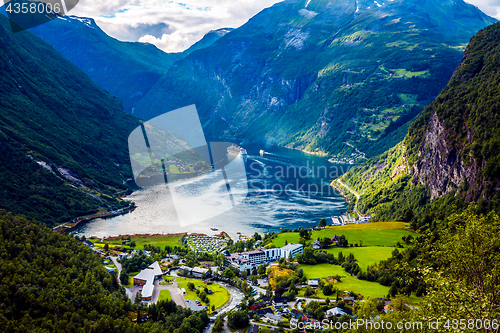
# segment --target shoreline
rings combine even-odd
[[[135,210],[138,207],[134,206],[126,209],[122,211],[107,213],[98,214],[92,215],[88,217],[78,218],[71,223],[64,223],[52,229],[55,231],[58,232],[68,232],[77,227],[82,223],[86,223],[96,219],[101,218],[105,219],[127,214]]]

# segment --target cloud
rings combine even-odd
[[[252,17],[262,10],[282,0],[181,0],[177,1],[159,0],[109,0],[105,1],[81,0],[71,14],[79,16],[94,18],[97,23],[107,34],[120,40],[148,42],[167,52],[179,52],[186,49],[199,40],[209,31],[227,27],[236,28],[244,24]],[[482,11],[489,15],[500,19],[500,0],[465,0],[468,2],[479,7]]]
[[[209,31],[227,27],[235,28],[244,24],[253,16],[265,8],[273,5],[281,0],[256,0],[251,2],[243,0],[183,0],[182,2],[158,0],[110,0],[96,3],[90,0],[80,0],[79,5],[70,13],[74,15],[94,18],[96,22],[107,34],[120,40],[146,42],[154,44],[161,49],[167,52],[179,52],[186,49],[198,41]]]
[[[495,18],[500,21],[500,1],[498,0],[464,0],[468,3],[472,4],[476,6],[482,11],[486,14]]]

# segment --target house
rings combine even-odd
[[[282,317],[274,314],[269,314],[269,313],[262,317],[263,322],[264,321],[273,324],[277,325],[281,322],[283,321]]]
[[[288,306],[288,298],[286,297],[275,297],[274,299],[273,297],[272,304],[276,309],[286,307]]]
[[[348,304],[354,303],[355,301],[355,297],[349,296],[345,296],[344,298],[343,296],[343,301]]]
[[[292,309],[291,312],[292,317],[296,318],[297,319],[303,316],[303,314],[299,311],[296,309]]]
[[[94,247],[94,243],[88,240],[84,240],[86,241],[83,241],[83,244],[88,246],[90,247]]]
[[[341,315],[347,314],[342,308],[336,307],[331,309],[330,309],[325,312],[325,317],[329,318],[334,317],[338,317],[336,318],[343,316]]]
[[[267,305],[266,302],[261,301],[261,302],[254,303],[254,304],[249,307],[250,309],[256,311],[254,310],[258,310],[266,306]]]
[[[152,297],[154,289],[154,281],[163,275],[163,273],[158,263],[159,262],[155,262],[149,266],[134,277],[133,282],[134,280],[134,285],[139,285],[143,286],[142,293],[142,301],[148,301],[152,300]]]
[[[253,324],[255,325],[250,325],[249,330],[248,328],[248,333],[258,333],[259,329],[258,325]]]
[[[316,249],[321,249],[321,247],[322,247],[320,242],[318,240],[314,240],[312,245],[313,249],[318,250]]]
[[[226,263],[235,267],[240,271],[251,270],[262,264],[278,261],[280,258],[284,258],[288,259],[290,257],[294,258],[297,254],[303,252],[303,244],[288,244],[281,248],[263,249],[253,251],[238,253],[234,253],[226,256]]]
[[[249,318],[253,318],[256,314],[258,317],[262,317],[269,313],[269,314],[273,314],[273,311],[269,308],[264,308],[266,309],[261,309],[256,311],[250,312],[249,313]]]
[[[338,246],[340,239],[336,234],[333,238],[332,236],[331,242],[332,240],[332,244],[335,244],[333,245]]]
[[[303,253],[303,245],[301,244],[288,244],[286,245],[280,249],[281,251],[281,258],[283,258],[287,259],[291,256],[293,259],[297,254],[302,253]]]
[[[319,286],[319,283],[320,279],[318,278],[316,279],[309,279],[308,282],[308,286],[314,287],[315,288]]]
[[[205,268],[197,267],[196,267],[191,270],[191,274],[195,277],[202,278],[209,270]]]

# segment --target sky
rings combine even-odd
[[[180,52],[186,49],[199,40],[209,31],[223,28],[236,28],[244,24],[252,17],[265,8],[272,6],[281,0],[182,0],[182,2],[165,0],[108,0],[104,1],[86,0],[80,0],[78,5],[68,14],[94,18],[97,24],[109,35],[123,41],[134,41],[147,42],[155,45],[166,52]],[[465,0],[478,7],[487,14],[500,20],[500,0]]]

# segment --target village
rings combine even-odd
[[[381,235],[378,223],[324,226],[324,220],[317,226],[310,229],[285,230],[278,234],[272,233],[242,237],[235,242],[226,235],[183,235],[158,238],[150,237],[138,238],[124,237],[112,240],[88,239],[82,241],[103,259],[104,266],[110,274],[115,274],[126,290],[127,295],[133,303],[147,305],[163,301],[173,301],[178,306],[196,311],[206,311],[214,324],[214,331],[224,331],[228,325],[246,329],[250,332],[258,332],[264,329],[286,330],[299,325],[318,328],[322,320],[346,321],[355,317],[355,303],[372,300],[387,311],[391,309],[389,288],[378,283],[358,279],[364,268],[374,260],[389,257],[394,248],[401,245],[399,240],[411,238],[403,224],[382,226],[387,229],[381,232],[394,234],[382,244],[375,244],[368,239],[376,234]],[[161,242],[166,243],[168,238],[170,244],[158,246]],[[376,247],[377,253],[368,254]]]

